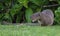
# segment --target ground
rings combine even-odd
[[[51,26],[28,26],[22,25],[24,26],[16,25],[0,25],[0,36],[60,36],[60,26],[59,25]]]

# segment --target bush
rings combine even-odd
[[[31,22],[30,16],[34,13],[40,11],[44,9],[46,9],[46,7],[43,7],[45,5],[50,5],[50,1],[46,0],[0,0],[0,14],[1,12],[0,17],[0,21],[4,21],[8,21],[12,23],[20,23],[27,22],[30,23],[28,22],[32,23]],[[56,17],[55,18],[56,21],[59,21],[59,19],[56,19],[60,17],[58,16],[57,18],[57,15],[60,15],[56,13],[58,13],[59,12],[55,12]],[[47,7],[47,8],[51,9],[54,11],[56,11],[54,9],[56,9],[54,6],[53,9],[51,8]],[[59,4],[60,4],[60,0],[56,0],[58,1],[54,1],[57,2]],[[54,4],[56,3],[51,3]],[[59,9],[57,9],[57,10],[58,10]],[[3,20],[3,19],[4,19],[5,20]]]

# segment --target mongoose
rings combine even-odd
[[[52,10],[48,9],[45,9],[47,10],[42,10],[44,11],[40,12],[35,13],[31,16],[32,22],[39,21],[37,22],[42,24],[40,25],[45,25],[43,26],[48,25],[53,25],[54,19],[54,15]]]

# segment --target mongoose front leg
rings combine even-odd
[[[40,25],[41,27],[42,23],[39,19],[38,22]]]

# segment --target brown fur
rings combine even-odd
[[[53,10],[47,9],[45,10],[43,10],[43,11],[39,13],[39,11],[36,15],[36,13],[31,16],[31,19],[35,21],[41,20],[39,21],[43,24],[41,25],[52,25],[54,21],[54,15],[52,11]],[[39,23],[39,22],[38,21],[38,23]]]

